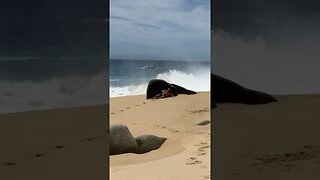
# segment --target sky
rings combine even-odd
[[[189,0],[137,0],[133,1],[125,0],[110,0],[110,58],[115,59],[122,59],[167,60],[210,61],[210,0],[199,0],[195,1]]]
[[[319,68],[320,64],[319,58],[320,54],[320,0],[280,0],[276,1],[258,0],[226,0],[222,1],[214,1],[212,12],[213,17],[212,22],[212,68],[214,73],[219,74],[242,84],[245,86],[275,94],[289,94],[320,93],[320,88],[319,80],[320,74]]]
[[[0,5],[0,59],[11,59],[7,57],[18,57],[22,59],[25,57],[39,57],[90,56],[106,56],[108,45],[108,30],[107,26],[108,10],[107,2],[104,0],[80,0],[76,1],[68,0],[34,0],[30,1],[20,0],[1,0]]]

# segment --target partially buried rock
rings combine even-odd
[[[210,121],[209,120],[205,120],[200,122],[196,125],[198,125],[202,126],[210,124]]]
[[[161,147],[164,142],[165,142],[167,138],[155,136],[156,135],[142,135],[135,138],[138,145],[139,149],[137,153],[141,154],[144,153],[151,152],[149,151],[155,150]]]
[[[137,143],[136,141],[130,132],[127,126],[118,124],[120,125],[115,125],[111,126],[109,132],[110,136],[110,155],[114,155],[119,154],[134,152],[138,152],[139,148]]]

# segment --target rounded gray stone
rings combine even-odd
[[[198,125],[202,126],[210,124],[210,121],[209,120],[205,120],[200,122],[196,125]]]
[[[130,132],[127,126],[119,124],[115,125],[112,125],[109,130],[110,148],[110,153],[108,154],[113,155],[127,153],[138,152],[139,148],[137,143],[135,139]]]
[[[138,145],[139,149],[137,153],[139,153],[140,154],[149,152],[153,150],[159,149],[166,140],[168,138],[160,137],[153,135],[148,134],[146,135],[142,135],[135,138]]]

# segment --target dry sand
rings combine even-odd
[[[180,95],[176,97],[154,100],[146,100],[145,95],[137,96],[118,97],[110,99],[110,125],[115,124],[126,124],[134,137],[145,134],[151,134],[168,138],[165,142],[159,149],[143,154],[136,154],[132,153],[110,156],[110,180],[136,180],[140,179],[147,180],[193,180],[210,179],[210,125],[198,126],[197,123],[206,120],[210,120],[210,94],[205,92],[194,95]]]
[[[50,110],[4,114],[0,114],[0,180],[59,180],[70,180],[107,179],[107,141],[107,105],[96,106]]]
[[[294,96],[278,96],[279,102],[265,105],[258,105],[252,106],[236,104],[223,104],[213,111],[213,138],[214,142],[213,161],[213,174],[216,180],[240,179],[247,180],[283,180],[320,179],[320,113],[319,109],[320,101],[320,95],[298,95]],[[12,180],[19,179],[45,180],[56,179],[107,179],[106,131],[107,121],[105,105],[97,106],[5,114],[0,114],[0,179]],[[145,179],[210,179],[210,126],[196,126],[197,122],[210,119],[209,104],[209,93],[201,93],[193,96],[181,95],[177,97],[157,100],[145,100],[143,96],[136,96],[111,98],[110,124],[122,123],[127,125],[134,136],[145,134],[152,134],[169,138],[159,149],[145,154],[127,154],[117,155],[110,158],[111,172],[111,180],[124,179],[128,180]]]
[[[320,95],[296,95],[294,96],[278,96],[279,102],[265,105],[256,105],[252,106],[236,104],[218,104],[218,108],[213,110],[212,114],[213,124],[213,160],[212,164],[213,168],[213,178],[217,180],[282,180],[286,179],[295,180],[316,180],[320,179]]]

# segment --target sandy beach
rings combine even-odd
[[[85,180],[92,179],[107,179],[107,170],[108,166],[107,157],[107,105],[70,108],[14,113],[0,115],[0,141],[1,145],[0,162],[0,179],[12,180],[27,179],[34,180],[81,179]]]
[[[120,97],[110,98],[110,125],[117,124],[126,124],[134,137],[145,134],[151,134],[168,138],[159,149],[143,154],[138,154],[130,153],[110,156],[110,179],[115,180],[134,180],[138,179],[153,180],[176,180],[185,179],[190,180],[199,179],[210,179],[210,124],[202,126],[196,124],[202,121],[210,119],[210,109],[209,102],[210,94],[207,92],[201,92],[195,95],[180,95],[176,97],[154,100],[146,100],[144,95]]]
[[[320,113],[319,109],[320,101],[320,94],[313,95],[304,95],[276,96],[279,102],[263,105],[253,105],[253,106],[237,104],[218,104],[218,108],[213,110],[213,127],[214,131],[212,136],[214,148],[213,153],[213,178],[227,180],[238,179],[249,180],[281,180],[285,179],[296,180],[306,179],[311,180],[315,180],[320,178],[320,133],[319,129],[320,125]]]

